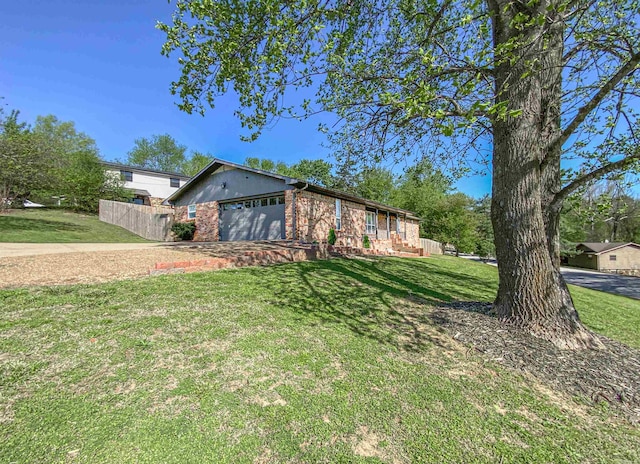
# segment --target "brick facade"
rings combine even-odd
[[[300,190],[286,190],[284,194],[285,198],[285,239],[297,241],[327,243],[330,228],[335,229],[337,239],[336,245],[362,248],[366,226],[366,212],[365,205],[341,199],[341,229],[336,231],[336,197]],[[215,201],[196,204],[196,220],[188,220],[188,206],[175,206],[175,221],[194,221],[196,225],[195,241],[219,241],[219,204]],[[390,228],[389,239],[387,239],[386,213],[380,212],[378,216],[379,239],[374,235],[370,235],[372,250],[385,251],[391,249],[393,245],[391,238],[396,233],[396,221],[400,222],[400,232],[405,233],[405,220],[402,216],[396,220],[396,216],[391,213],[389,222]],[[406,224],[406,241],[410,246],[419,247],[419,232],[418,221],[407,219]]]
[[[294,191],[292,190],[287,190],[284,192],[285,200],[285,238],[288,240],[295,240],[296,238],[295,234],[294,219],[294,203],[293,205]]]
[[[209,202],[196,204],[196,216],[195,220],[188,218],[188,206],[175,206],[175,218],[176,222],[186,222],[193,221],[196,225],[196,230],[193,241],[219,241],[219,206],[217,201]]]
[[[308,192],[303,190],[296,193],[296,239],[308,242],[318,242],[323,243],[327,241],[330,229],[334,228],[337,239],[336,245],[361,247],[365,225],[365,209],[364,205],[344,200],[341,201],[341,229],[336,231],[336,198],[316,193]]]

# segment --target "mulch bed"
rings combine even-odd
[[[588,398],[593,403],[606,402],[621,413],[632,423],[640,424],[640,351],[597,334],[606,349],[569,351],[560,349],[551,343],[504,324],[490,314],[491,304],[458,302],[436,308],[431,316],[434,322],[444,328],[455,339],[467,345],[487,359],[524,374],[530,374],[557,391]]]

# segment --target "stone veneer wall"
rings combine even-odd
[[[326,242],[330,229],[335,227],[336,212],[335,207],[335,198],[328,196],[303,190],[296,193],[296,239],[308,242]],[[362,247],[362,239],[365,228],[365,209],[364,205],[348,201],[342,200],[341,230],[336,230],[337,241],[335,245]]]
[[[411,219],[407,219],[406,230],[406,240],[410,246],[418,248],[420,247],[419,226],[419,221]]]
[[[212,202],[196,203],[196,220],[188,219],[188,206],[175,206],[175,218],[176,222],[181,222],[194,221],[196,225],[196,230],[193,241],[219,241],[219,208],[217,200]]]
[[[293,204],[294,190],[285,190],[284,194],[285,198],[285,238],[288,240],[295,240],[296,238],[294,228],[294,202]]]
[[[155,197],[149,197],[150,206],[157,207],[162,205],[162,203],[164,200],[163,198]]]

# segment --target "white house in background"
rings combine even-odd
[[[175,173],[142,168],[121,164],[103,161],[102,163],[105,167],[107,172],[119,177],[124,181],[124,187],[131,190],[134,195],[132,203],[148,205],[159,205],[166,198],[170,196],[188,181],[190,177],[179,173]]]

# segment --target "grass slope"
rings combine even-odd
[[[85,215],[57,209],[26,209],[24,210],[14,210],[8,214],[0,215],[0,242],[31,243],[68,243],[72,242],[89,243],[115,243],[146,242],[146,240],[120,227],[101,222],[96,215]]]
[[[508,372],[475,356],[443,334],[429,320],[429,303],[456,300],[491,300],[496,286],[495,268],[445,257],[430,259],[333,260],[196,274],[167,276],[101,285],[25,289],[0,292],[0,439],[0,462],[11,462],[279,462],[640,462],[640,432],[616,419],[603,409],[593,408],[549,391],[532,379]],[[573,288],[587,323],[638,346],[640,302]]]

